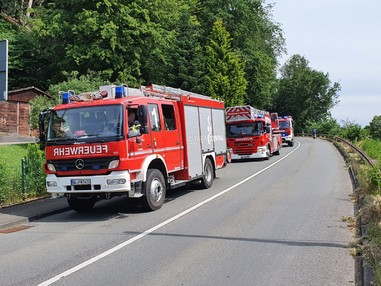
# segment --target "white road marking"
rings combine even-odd
[[[282,161],[296,151],[300,147],[301,143],[299,141],[295,141],[299,144],[292,151],[283,157],[263,169],[230,187],[211,197],[178,214],[155,226],[110,249],[80,264],[64,272],[63,272],[48,280],[39,284],[39,286],[47,286],[52,284],[62,278],[66,277],[83,268],[94,263],[107,256],[144,237],[153,232],[174,221],[180,218],[202,206],[210,202],[246,182]]]

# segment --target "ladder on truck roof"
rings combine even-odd
[[[170,99],[181,100],[183,96],[186,96],[188,99],[193,98],[197,98],[209,100],[212,100],[221,101],[216,99],[212,99],[211,97],[191,92],[183,90],[179,88],[176,88],[165,86],[153,84],[150,86],[141,86],[141,90],[145,96],[151,96],[149,95],[155,96],[162,97]]]
[[[270,113],[268,111],[260,110],[249,105],[244,105],[246,106],[235,106],[226,108],[226,122],[239,121],[253,119],[260,117],[270,117]]]

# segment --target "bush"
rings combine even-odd
[[[45,160],[44,152],[40,150],[38,144],[29,144],[27,148],[27,155],[25,159],[25,165],[26,181],[25,179],[27,195],[32,197],[39,196],[43,195],[46,191],[45,182],[46,175],[45,175],[43,167]]]
[[[375,160],[381,161],[381,140],[371,139],[367,138],[363,140],[362,140],[359,145],[361,149],[365,151],[372,159],[377,159]]]
[[[21,171],[19,167],[15,167],[11,168],[0,162],[0,205],[10,205],[19,202],[23,200],[23,193],[21,181]]]
[[[354,142],[358,141],[362,139],[364,135],[364,132],[362,128],[359,124],[351,124],[342,128],[342,129],[340,132],[340,136],[353,142]]]
[[[381,167],[380,163],[374,167],[370,167],[366,172],[366,180],[368,183],[369,190],[371,191],[371,194],[376,195],[381,195],[381,180],[380,167]]]

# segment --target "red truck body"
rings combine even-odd
[[[282,144],[281,141],[281,135],[274,132],[274,130],[279,129],[277,113],[271,114],[269,112],[256,109],[248,105],[244,106],[237,106],[226,108],[227,145],[232,151],[232,160],[243,159],[253,159],[258,158],[269,159],[274,154],[279,155]]]
[[[45,166],[47,190],[53,197],[66,196],[71,207],[78,211],[86,211],[92,208],[96,200],[125,194],[133,198],[140,198],[147,210],[155,210],[161,207],[164,201],[166,189],[181,186],[189,182],[197,183],[206,188],[210,187],[215,177],[215,171],[225,166],[227,162],[226,134],[224,120],[224,103],[208,97],[174,88],[154,85],[135,89],[125,87],[107,86],[101,87],[98,92],[75,95],[63,93],[63,103],[40,114],[40,141],[46,151],[46,162]],[[128,117],[135,117],[136,121],[129,123]]]

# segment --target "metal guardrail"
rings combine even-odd
[[[339,142],[341,142],[347,145],[357,152],[362,158],[363,160],[373,167],[377,166],[376,165],[375,161],[371,158],[361,149],[355,145],[348,141],[342,138],[336,136],[332,138]]]

